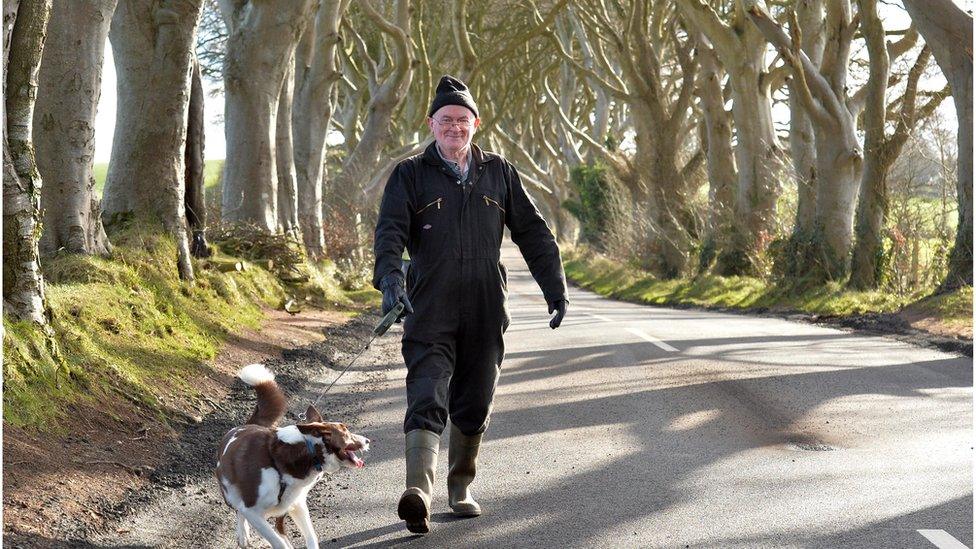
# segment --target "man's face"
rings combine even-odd
[[[476,130],[480,124],[480,119],[476,118],[470,109],[457,105],[447,105],[437,110],[427,122],[433,136],[443,152],[450,154],[469,146]]]

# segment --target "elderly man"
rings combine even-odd
[[[384,315],[402,301],[405,315],[402,352],[407,368],[407,408],[404,426],[406,442],[406,490],[398,503],[398,514],[412,533],[428,533],[433,484],[440,437],[450,419],[448,490],[450,507],[457,516],[479,516],[482,510],[468,489],[475,476],[479,445],[488,422],[504,352],[503,334],[510,323],[506,306],[507,272],[499,260],[504,226],[508,227],[548,305],[551,328],[559,327],[567,308],[565,276],[555,238],[525,190],[514,167],[502,157],[473,145],[472,138],[480,123],[478,109],[465,83],[446,75],[440,81],[426,120],[435,141],[423,153],[400,162],[387,182],[376,227],[373,287],[382,290]],[[404,247],[412,259],[406,277],[401,268]]]

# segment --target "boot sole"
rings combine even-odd
[[[398,514],[399,518],[405,521],[408,530],[413,533],[421,534],[425,534],[429,532],[429,519],[427,509],[422,498],[416,494],[406,494],[400,500],[398,506]]]

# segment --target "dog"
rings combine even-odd
[[[311,405],[306,412],[306,422],[282,427],[276,427],[286,411],[286,398],[274,380],[274,375],[262,364],[252,364],[241,369],[237,376],[257,392],[257,406],[246,424],[232,429],[223,437],[217,449],[216,477],[223,500],[237,513],[237,545],[246,548],[252,527],[276,549],[291,549],[291,544],[284,536],[284,515],[289,515],[297,524],[309,549],[318,547],[318,539],[313,527],[306,502],[307,494],[321,478],[347,468],[362,468],[365,462],[355,453],[369,450],[370,439],[351,433],[344,424],[325,422],[319,412]],[[276,528],[272,528],[266,520],[276,517]]]

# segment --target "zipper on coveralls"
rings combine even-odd
[[[504,213],[505,209],[495,200],[489,197],[485,194],[483,194],[483,196],[486,206],[489,206],[493,204],[493,205],[497,207]]]
[[[431,202],[415,212],[417,214],[421,213],[422,212],[432,206],[436,204],[438,210],[439,208],[440,210],[443,198],[437,198],[437,199]]]

